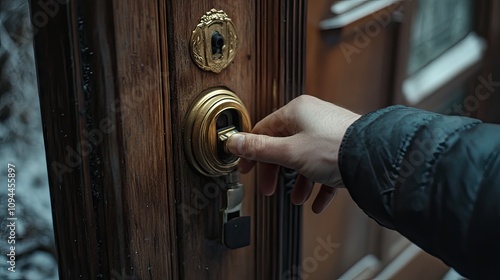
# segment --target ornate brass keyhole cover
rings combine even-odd
[[[202,69],[206,71],[211,71],[215,73],[219,73],[229,65],[234,59],[238,45],[238,40],[236,30],[232,21],[225,12],[221,10],[212,9],[201,17],[200,21],[192,33],[190,43],[191,55],[195,63]]]

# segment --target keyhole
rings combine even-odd
[[[217,130],[225,128],[229,126],[230,119],[231,115],[226,112],[224,112],[220,114],[216,121],[216,126]],[[231,121],[232,123],[232,120]]]
[[[222,49],[224,45],[224,39],[220,33],[216,31],[212,33],[212,55],[222,55]]]
[[[220,113],[216,120],[216,127],[217,133],[234,129],[239,130],[238,113],[234,110],[230,109],[224,111]],[[223,162],[227,163],[235,161],[236,157],[230,153],[224,149],[225,142],[218,140],[217,143],[217,153],[219,157]]]

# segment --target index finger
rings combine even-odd
[[[280,137],[289,136],[293,135],[296,129],[287,112],[284,107],[283,107],[267,116],[257,123],[252,130],[252,133],[257,134],[262,134],[270,136],[276,136]]]

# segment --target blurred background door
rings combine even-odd
[[[500,106],[500,88],[483,86],[489,81],[500,82],[499,64],[500,60],[499,28],[500,6],[498,1],[435,1],[423,0],[407,1],[385,0],[376,1],[360,0],[308,0],[306,70],[306,92],[360,113],[366,113],[393,104],[403,104],[449,114],[455,114],[478,117],[491,122],[500,122],[500,114],[492,108]],[[303,260],[310,256],[314,261],[302,262],[303,279],[442,279],[449,270],[442,262],[427,254],[395,232],[382,228],[362,212],[351,199],[346,190],[340,190],[335,200],[325,213],[318,215],[312,213],[309,205],[304,206],[303,223]],[[329,238],[339,246],[325,260],[314,258],[314,251],[320,244],[319,240]]]

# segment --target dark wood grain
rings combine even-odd
[[[202,91],[215,86],[223,86],[228,88],[240,97],[254,120],[256,88],[255,67],[256,59],[255,30],[255,4],[251,1],[208,1],[168,1],[167,13],[168,39],[168,51],[170,83],[170,93],[172,109],[172,139],[175,149],[173,154],[176,164],[174,168],[177,218],[177,240],[179,248],[179,271],[181,279],[255,279],[255,257],[254,238],[250,246],[234,250],[227,249],[218,241],[222,224],[215,219],[213,210],[216,200],[204,198],[209,202],[206,206],[201,200],[196,200],[199,194],[204,194],[204,189],[212,180],[197,173],[187,162],[184,152],[182,134],[185,118],[191,104]],[[234,23],[240,41],[234,62],[219,74],[204,71],[198,68],[191,58],[189,44],[191,34],[202,16],[212,8],[225,11]],[[252,224],[254,220],[254,178],[251,174],[243,177],[245,194],[243,214],[252,216]],[[253,223],[251,229],[256,229]]]
[[[36,55],[44,130],[61,279],[177,279],[174,269],[176,250],[170,234],[175,226],[172,209],[173,196],[169,194],[167,171],[171,161],[167,156],[170,148],[164,132],[171,123],[165,123],[165,115],[170,109],[165,107],[163,92],[166,80],[162,74],[163,64],[160,45],[159,5],[154,1],[82,1],[61,5],[58,13],[36,34]],[[67,165],[68,150],[74,151],[83,159],[77,164],[71,165],[71,171],[60,176],[50,168],[56,162]],[[31,4],[33,15],[44,10],[34,0]]]
[[[257,43],[258,53],[257,72],[258,82],[257,109],[256,113],[259,119],[264,117],[285,104],[295,97],[303,93],[304,85],[305,25],[305,1],[299,0],[292,1],[259,1],[257,8],[257,14],[258,32]],[[256,196],[256,211],[257,224],[256,241],[257,250],[256,279],[294,279],[299,277],[297,269],[301,261],[301,249],[302,207],[291,205],[290,192],[295,183],[296,173],[291,170],[282,169],[280,174],[277,191],[273,197]]]
[[[79,164],[78,160],[68,166],[65,162],[66,153],[65,146],[72,150],[76,150],[80,139],[80,133],[72,133],[82,129],[80,121],[79,104],[85,104],[80,94],[73,90],[78,87],[78,81],[74,78],[73,66],[78,62],[72,60],[72,55],[76,50],[74,44],[74,31],[70,29],[72,18],[70,12],[60,12],[39,28],[35,37],[35,52],[37,63],[38,77],[44,134],[51,191],[51,199],[53,206],[53,217],[55,228],[56,243],[58,250],[60,267],[74,267],[69,271],[60,271],[61,279],[67,279],[69,274],[89,278],[99,273],[99,261],[81,257],[97,253],[97,244],[95,236],[92,232],[82,231],[84,220],[93,220],[92,211],[88,211],[87,207],[89,183],[85,178],[88,173],[87,165]],[[62,177],[51,169],[59,163],[72,172]],[[31,7],[33,15],[42,9],[33,2]],[[74,8],[73,3],[67,7],[68,11]],[[58,33],[49,32],[57,28]],[[38,26],[34,18],[34,25]],[[77,224],[72,226],[74,220]]]
[[[185,117],[192,102],[204,89],[225,85],[243,100],[254,122],[302,92],[303,1],[250,1],[234,3],[229,1],[192,1],[74,0],[60,6],[56,15],[37,33],[35,49],[52,201],[61,279],[258,279],[278,279],[282,270],[297,263],[299,256],[300,209],[289,205],[289,189],[295,175],[285,175],[281,194],[270,200],[263,199],[255,191],[255,172],[241,177],[245,187],[243,214],[252,217],[252,245],[231,251],[219,243],[221,225],[214,210],[219,198],[208,199],[207,205],[197,200],[212,179],[201,176],[187,164],[182,139]],[[224,10],[234,22],[239,38],[239,48],[233,63],[219,74],[202,71],[191,60],[188,43],[192,32],[202,15],[212,8]],[[31,2],[33,17],[44,11],[35,0]],[[66,162],[74,154],[82,158],[76,163]],[[55,162],[66,168],[55,172],[52,167]]]

